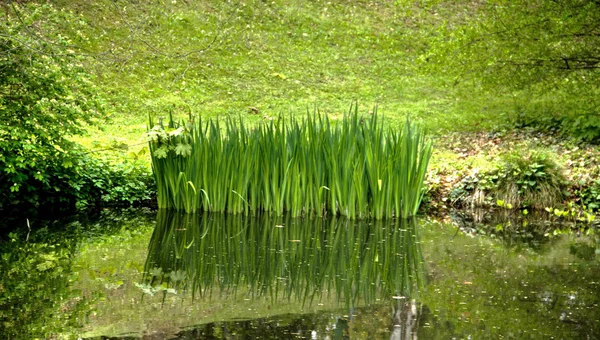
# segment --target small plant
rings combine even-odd
[[[547,154],[533,151],[523,155],[517,152],[513,152],[506,154],[502,157],[502,162],[495,171],[491,172],[490,176],[495,187],[497,199],[505,202],[506,206],[510,205],[515,208],[526,207],[531,207],[535,209],[540,209],[560,203],[564,197],[564,190],[566,186],[566,179],[563,174],[560,166],[550,158]]]
[[[477,171],[462,178],[462,180],[454,185],[449,194],[451,204],[456,207],[468,207],[472,208],[476,207],[489,206],[493,205],[494,201],[489,193],[495,189],[493,182],[497,176],[489,173]]]
[[[592,210],[584,210],[579,207],[572,202],[570,202],[567,206],[563,208],[546,207],[545,211],[549,213],[552,219],[565,220],[569,220],[585,224],[592,225],[596,220],[596,216]]]
[[[588,185],[586,185],[581,189],[576,192],[582,203],[585,208],[595,211],[600,209],[600,179],[596,179],[588,183],[584,183]]]

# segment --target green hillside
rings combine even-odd
[[[70,41],[71,51],[84,57],[84,63],[107,103],[107,114],[118,129],[111,135],[132,139],[144,132],[147,115],[164,115],[168,112],[191,112],[203,116],[242,115],[253,121],[284,113],[302,113],[317,106],[322,112],[335,115],[346,112],[351,102],[357,99],[366,112],[377,104],[386,116],[399,120],[408,114],[422,119],[434,129],[455,129],[457,120],[469,122],[461,124],[461,129],[472,129],[475,125],[492,123],[475,103],[457,105],[458,91],[450,86],[453,80],[441,73],[426,72],[420,59],[428,50],[428,40],[437,34],[437,27],[454,16],[455,5],[352,1],[322,2],[291,1],[269,2],[197,1],[125,2],[100,1],[88,2],[58,1],[52,8],[32,5],[6,9],[11,19],[16,11],[38,11],[39,19]],[[35,33],[54,40],[47,31]],[[105,133],[93,133],[98,138],[106,138]]]
[[[342,116],[355,100],[362,114],[368,114],[376,105],[390,127],[400,126],[407,116],[422,122],[438,140],[432,166],[443,170],[466,150],[463,139],[450,141],[449,136],[482,131],[493,137],[521,131],[540,131],[546,134],[560,134],[577,142],[597,142],[600,138],[600,4],[596,1],[478,1],[474,0],[384,1],[348,0],[316,1],[285,0],[273,1],[108,1],[56,1],[11,1],[2,3],[1,62],[0,107],[6,118],[0,126],[0,142],[24,141],[25,145],[36,145],[41,133],[52,150],[71,148],[45,132],[50,125],[57,136],[65,136],[89,149],[92,154],[114,159],[133,158],[149,159],[144,153],[148,117],[196,115],[205,118],[241,117],[249,124],[283,115],[297,115],[317,109],[334,120]],[[27,121],[27,128],[20,119],[31,112],[43,115]],[[4,150],[24,150],[23,145],[0,146]],[[83,125],[88,134],[69,128],[70,124]],[[482,141],[467,136],[467,148]],[[22,128],[24,137],[15,137],[14,126]],[[488,162],[480,157],[465,167]],[[25,160],[12,159],[6,169],[10,167]]]

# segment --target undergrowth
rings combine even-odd
[[[454,186],[449,195],[452,204],[462,206],[492,206],[498,204],[510,208],[531,208],[539,210],[560,205],[567,196],[566,190],[568,184],[562,167],[547,152],[518,150],[506,152],[501,155],[501,160],[495,169],[489,171],[477,172],[464,176],[458,184]]]
[[[566,179],[560,166],[548,154],[534,151],[530,152],[524,152],[520,150],[504,154],[500,165],[496,170],[491,173],[491,179],[497,190],[497,198],[514,207],[531,207],[537,209],[542,209],[546,207],[554,206],[563,200],[566,187]]]

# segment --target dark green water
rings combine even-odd
[[[300,219],[265,217],[246,218],[230,215],[189,215],[165,212],[132,211],[120,213],[105,213],[99,220],[63,222],[38,229],[44,223],[35,221],[30,234],[27,229],[4,236],[0,244],[0,339],[70,339],[85,338],[210,339],[301,338],[313,339],[512,338],[519,339],[574,338],[591,339],[600,338],[600,238],[595,234],[567,234],[548,237],[542,228],[532,225],[527,232],[512,232],[510,226],[461,225],[462,231],[452,225],[422,220],[376,221],[350,221],[343,219]]]

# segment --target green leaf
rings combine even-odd
[[[178,143],[176,147],[175,148],[175,153],[184,157],[191,155],[192,149],[191,145],[188,144]]]
[[[154,151],[154,156],[158,158],[166,158],[168,153],[168,149],[164,145]]]

